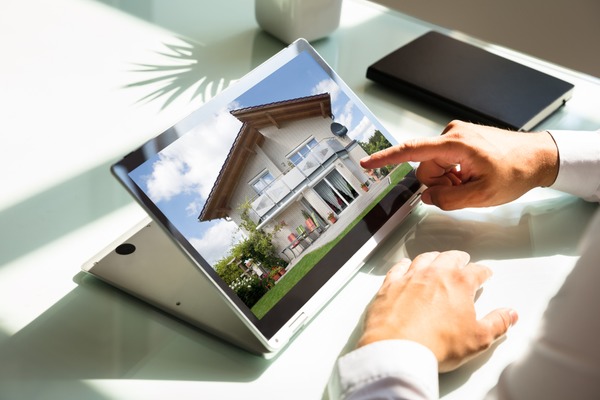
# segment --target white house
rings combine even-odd
[[[354,201],[365,192],[361,186],[369,181],[369,176],[363,171],[358,162],[367,155],[357,142],[349,139],[333,122],[329,92],[322,94],[262,105],[231,111],[243,124],[199,217],[201,222],[221,218],[229,218],[239,225],[241,221],[239,206],[249,201],[251,218],[262,228],[271,229],[278,224],[284,224],[274,239],[275,246],[282,250],[290,245],[291,234],[296,234],[299,227],[306,227],[308,214],[321,228],[331,223],[327,218],[330,214],[342,220],[344,211],[353,205]]]

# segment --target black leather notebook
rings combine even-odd
[[[524,131],[530,130],[563,105],[572,95],[574,86],[567,82],[461,41],[434,31],[430,31],[386,56],[368,67],[367,78],[408,95],[416,97],[435,107],[441,107],[450,113],[452,118],[457,118],[473,122]]]

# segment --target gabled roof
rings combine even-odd
[[[279,128],[287,122],[295,121],[320,116],[327,118],[332,116],[331,107],[331,99],[329,93],[325,93],[317,95],[310,96],[234,110],[229,112],[243,123],[224,163],[202,211],[199,216],[199,221],[207,221],[226,217],[232,211],[229,203],[246,164],[255,153],[254,146],[260,146],[264,140],[264,136],[260,133],[259,129],[269,126],[275,126]]]

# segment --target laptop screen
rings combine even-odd
[[[162,225],[240,311],[267,339],[273,336],[383,225],[420,187],[409,164],[393,165],[375,170],[364,170],[359,163],[360,158],[394,144],[394,139],[306,41],[300,40],[282,51],[212,99],[194,112],[114,165],[113,172],[156,221]]]

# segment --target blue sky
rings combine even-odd
[[[241,238],[241,234],[233,223],[222,220],[199,222],[197,218],[236,136],[241,126],[240,122],[229,114],[231,110],[328,92],[331,96],[334,119],[348,128],[350,137],[360,141],[366,140],[373,134],[374,126],[330,77],[307,53],[302,53],[240,96],[221,110],[200,123],[151,159],[130,173],[131,177],[144,191],[178,229],[211,265],[227,254],[228,249]]]
[[[302,53],[294,59],[239,97],[235,100],[243,107],[246,107],[278,101],[282,101],[314,94],[313,92],[314,88],[318,83],[329,79],[329,75],[306,53]],[[347,96],[343,95],[345,104],[348,100]]]

